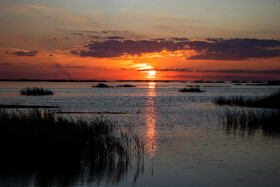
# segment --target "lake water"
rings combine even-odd
[[[258,86],[236,85],[232,83],[183,83],[173,82],[167,83],[129,82],[137,87],[132,88],[92,88],[96,83],[25,82],[0,82],[0,104],[42,105],[62,107],[52,110],[62,113],[58,115],[90,119],[98,117],[103,117],[114,122],[117,128],[127,128],[133,126],[133,130],[145,144],[145,153],[144,160],[140,167],[133,166],[122,176],[117,179],[113,176],[103,173],[103,176],[92,176],[90,172],[82,181],[80,176],[73,177],[67,180],[67,185],[74,186],[280,186],[280,138],[267,136],[258,131],[250,135],[236,131],[227,131],[220,118],[226,109],[235,110],[260,110],[239,107],[219,106],[213,104],[213,99],[218,96],[243,96],[252,97],[268,95],[274,91],[279,90],[279,86]],[[16,175],[0,176],[0,185],[37,185],[39,180],[36,173],[26,173]],[[53,96],[21,96],[18,91],[27,87],[42,87],[55,91]],[[177,90],[188,85],[199,85],[204,92],[196,93],[182,93]],[[109,86],[114,86],[127,83],[113,82],[107,82]],[[52,186],[61,184],[53,181]]]

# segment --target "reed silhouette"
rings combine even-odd
[[[190,88],[184,88],[179,90],[179,92],[205,92],[199,89],[201,88],[197,87],[192,87]]]
[[[37,87],[31,88],[28,87],[20,91],[21,96],[22,95],[33,96],[48,95],[53,95],[53,92],[51,90],[43,89],[42,87],[40,88],[35,88]]]
[[[275,136],[280,135],[280,112],[279,110],[259,111],[234,111],[226,110],[225,114],[222,118],[223,123],[227,125],[226,126],[227,131],[237,130],[241,130],[243,132],[247,132],[250,136],[252,133],[253,135],[256,130],[261,130],[264,135],[273,136]]]
[[[137,87],[135,85],[129,84],[125,84],[121,85],[116,86],[118,87]]]
[[[133,163],[139,166],[143,160],[144,146],[137,136],[127,132],[116,133],[111,122],[98,118],[89,122],[81,119],[76,120],[60,117],[51,112],[41,112],[37,110],[26,112],[8,112],[3,109],[0,112],[0,148],[1,152],[0,157],[0,171],[1,175],[15,175],[15,173],[32,173],[37,176],[38,183],[50,183],[57,182],[66,185],[68,180],[72,181],[74,176],[86,177],[91,181],[103,179],[107,177],[116,182],[120,181],[127,173]],[[40,175],[42,179],[38,178]]]
[[[107,86],[109,85],[102,83],[97,84],[99,85],[95,85],[91,87],[102,88],[109,88],[111,86]]]
[[[249,98],[241,97],[243,96],[237,97],[232,97],[228,98],[224,97],[219,97],[214,99],[214,103],[218,105],[222,105],[241,106],[249,107],[268,108],[280,108],[280,91],[276,91],[278,92],[273,93],[270,95],[265,97]]]

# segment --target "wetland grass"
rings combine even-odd
[[[262,111],[234,111],[226,110],[225,114],[222,119],[223,121],[226,125],[227,131],[237,130],[241,130],[241,132],[247,132],[248,134],[252,134],[257,130],[261,130],[264,135],[274,136],[279,135],[280,135],[280,111],[278,110],[266,111],[268,110]]]
[[[199,89],[201,88],[197,87],[192,87],[190,88],[184,88],[179,90],[179,92],[205,92]]]
[[[231,98],[219,97],[214,99],[214,103],[218,105],[223,105],[240,106],[249,107],[268,108],[280,108],[280,91],[278,91],[268,96],[262,97],[252,98],[254,99],[249,98],[241,97],[243,96],[237,97],[229,97]]]
[[[134,85],[130,84],[126,84],[115,86],[110,86],[106,84],[102,83],[97,84],[99,85],[94,85],[91,87],[100,88],[107,88],[122,87],[137,87]]]
[[[21,95],[32,96],[48,95],[53,95],[53,92],[51,90],[43,89],[42,87],[40,88],[35,88],[37,87],[31,88],[28,87],[20,91],[20,93]]]
[[[99,85],[95,85],[91,87],[102,88],[109,88],[111,86],[107,86],[109,85],[102,83],[97,84]]]
[[[143,145],[137,136],[130,133],[120,132],[122,133],[116,133],[111,122],[98,118],[89,122],[81,119],[77,120],[70,119],[57,116],[53,113],[49,112],[41,112],[37,110],[26,112],[10,112],[0,109],[0,146],[1,152],[0,156],[1,172],[6,172],[8,169],[14,171],[23,169],[27,170],[45,171],[50,170],[53,174],[58,170],[76,171],[81,172],[89,169],[100,176],[109,175],[115,175],[119,176],[128,170],[133,159],[137,157],[138,161],[142,159],[144,150]]]
[[[129,84],[125,84],[121,85],[116,86],[118,87],[137,87],[135,85]]]

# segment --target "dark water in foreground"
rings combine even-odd
[[[132,83],[136,88],[92,88],[93,83],[42,83],[20,82],[0,82],[0,104],[43,105],[58,106],[62,108],[52,110],[64,113],[58,115],[90,119],[101,116],[114,122],[117,127],[122,129],[133,126],[133,129],[145,143],[146,152],[143,163],[134,164],[125,171],[121,168],[114,170],[103,168],[102,172],[88,171],[72,173],[68,171],[62,171],[55,173],[46,171],[34,172],[5,173],[0,175],[0,185],[48,185],[93,186],[229,186],[280,186],[280,138],[267,136],[258,131],[250,135],[237,131],[228,131],[219,121],[226,108],[240,110],[261,110],[236,107],[215,106],[212,102],[216,96],[246,96],[251,97],[267,95],[280,88],[276,86],[256,86],[236,85],[229,83],[216,84],[204,83],[199,84],[205,92],[197,93],[182,93],[177,90],[193,83]],[[19,91],[27,86],[32,87],[41,87],[50,89],[56,93],[52,96],[19,96]],[[118,85],[123,83],[112,82],[107,85]]]

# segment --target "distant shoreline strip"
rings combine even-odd
[[[100,115],[107,114],[127,114],[129,113],[121,112],[110,112],[104,111],[106,112],[57,112],[57,114],[100,114],[98,115],[102,114]]]
[[[62,108],[58,106],[48,106],[34,105],[4,105],[0,104],[0,108]]]

